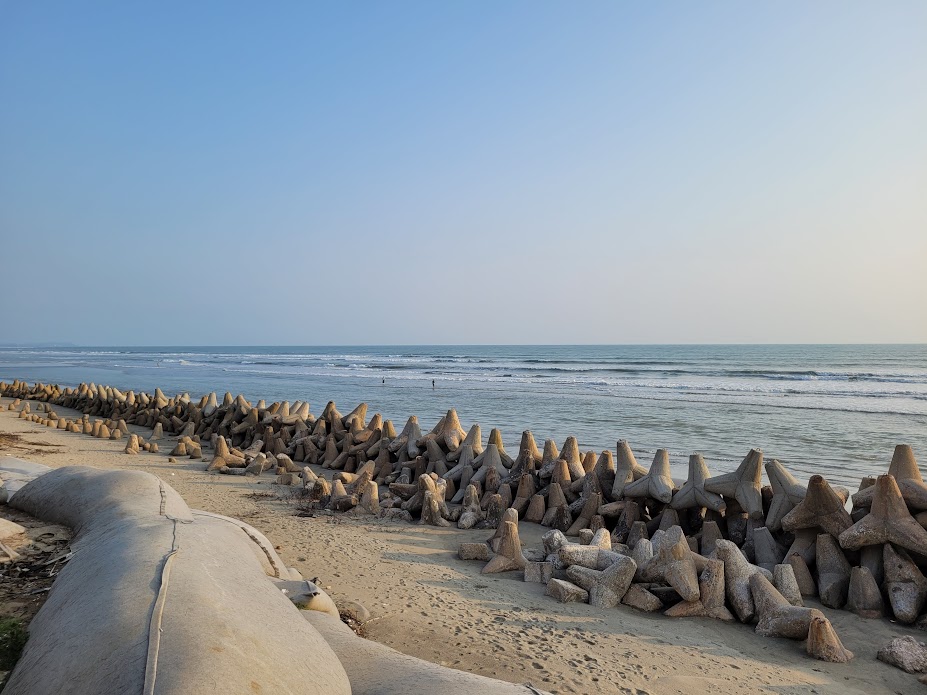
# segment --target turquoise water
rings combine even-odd
[[[535,346],[297,347],[8,348],[0,349],[0,380],[25,379],[72,385],[87,380],[128,389],[202,394],[210,391],[242,393],[249,399],[308,400],[316,414],[332,399],[344,413],[363,401],[401,427],[408,415],[417,414],[425,428],[437,421],[449,407],[456,407],[465,427],[479,421],[486,435],[491,427],[500,427],[507,446],[516,449],[522,430],[531,428],[540,445],[549,436],[561,444],[568,435],[575,435],[584,449],[614,448],[616,439],[627,438],[645,466],[657,448],[669,449],[675,473],[684,478],[688,454],[701,451],[715,474],[734,468],[750,447],[759,447],[804,479],[818,472],[837,484],[855,486],[861,476],[884,472],[896,442],[910,443],[922,461],[927,460],[927,345],[810,346]]]

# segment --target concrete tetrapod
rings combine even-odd
[[[616,468],[611,450],[603,450],[596,461],[593,471],[599,486],[599,492],[605,497],[609,496],[614,486]]]
[[[684,601],[677,603],[665,611],[664,615],[671,617],[708,617],[726,621],[733,621],[734,617],[725,605],[724,563],[715,559],[708,559],[699,579],[699,599],[695,601]]]
[[[512,467],[509,472],[509,477],[513,480],[519,480],[522,475],[535,465],[541,461],[542,455],[538,448],[532,432],[529,430],[524,430],[522,435],[518,454]]]
[[[629,557],[620,555],[614,563],[602,571],[600,579],[589,590],[589,603],[593,606],[603,608],[612,608],[618,605],[630,586],[637,567],[635,562]]]
[[[666,538],[659,544],[654,557],[642,570],[642,575],[645,581],[662,580],[675,589],[683,601],[697,601],[699,597],[699,581],[694,558],[680,527],[674,526],[666,534]]]
[[[881,592],[868,568],[862,567],[853,567],[851,571],[847,604],[845,608],[864,618],[881,618],[884,613],[884,606]]]
[[[806,644],[806,650],[809,655],[819,660],[835,663],[846,663],[854,657],[854,653],[845,648],[827,618],[822,615],[812,618],[809,628],[808,638]]]
[[[724,538],[716,521],[706,521],[703,524],[699,540],[700,554],[706,557],[710,556],[714,552],[716,541]]]
[[[504,522],[510,522],[515,523],[517,528],[518,520],[518,513],[513,509],[507,508],[502,511],[501,516],[492,536],[486,542],[493,552],[497,552],[500,543],[505,531]]]
[[[568,581],[553,578],[548,581],[544,595],[550,596],[558,601],[562,603],[579,602],[584,603],[588,601],[588,592],[580,587]]]
[[[465,445],[469,446],[473,455],[478,455],[483,452],[483,448],[481,436],[481,429],[479,424],[473,424],[459,447],[447,454],[447,461],[454,462],[458,460],[462,451],[461,447]]]
[[[479,494],[475,485],[471,484],[467,486],[464,494],[462,510],[457,522],[458,528],[463,529],[473,528],[476,524],[486,517],[481,507]]]
[[[514,462],[505,450],[502,438],[501,431],[497,428],[493,428],[490,432],[486,448],[480,454],[476,455],[473,462],[475,467],[484,466],[484,458],[487,454],[490,445],[494,445],[497,454],[506,471],[501,471],[504,475]]]
[[[812,597],[817,595],[817,585],[810,571],[808,564],[800,553],[793,553],[786,558],[786,562],[791,566],[802,597]]]
[[[601,504],[602,500],[600,493],[596,493],[589,496],[582,508],[579,515],[574,521],[565,533],[569,536],[577,536],[581,529],[587,529]]]
[[[640,505],[636,502],[632,500],[627,500],[624,504],[621,514],[617,523],[612,531],[612,538],[614,543],[623,543],[627,538],[631,530],[636,522],[640,521]]]
[[[442,477],[448,480],[459,481],[461,484],[460,492],[463,490],[472,478],[473,466],[473,451],[471,445],[464,443],[457,451],[458,457],[457,464],[446,473]],[[470,476],[464,481],[464,471],[470,469]]]
[[[909,445],[898,444],[895,448],[888,473],[894,477],[900,490],[901,495],[909,507],[916,510],[927,510],[927,489],[920,472],[913,451]],[[853,506],[858,507],[869,507],[873,502],[876,490],[870,487],[861,490],[853,495]]]
[[[568,436],[560,452],[560,459],[566,461],[568,466],[571,479],[575,480],[582,478],[585,474],[585,470],[582,463],[582,457],[579,450],[578,443],[575,436]]]
[[[808,528],[794,531],[794,540],[786,553],[786,557],[794,553],[800,554],[808,565],[814,562],[816,551],[815,546],[819,529],[815,528]]]
[[[540,525],[556,528],[565,532],[572,524],[572,518],[561,486],[557,483],[552,483],[548,495],[546,511]]]
[[[435,440],[447,449],[453,451],[457,449],[465,439],[467,434],[461,426],[456,409],[450,408],[442,421],[441,426],[435,434]]]
[[[671,501],[675,484],[671,476],[668,452],[664,449],[659,449],[656,453],[650,469],[647,474],[635,481],[625,485],[623,493],[625,498],[651,498],[666,504]]]
[[[517,510],[520,516],[524,516],[531,500],[537,492],[535,481],[535,477],[529,473],[525,473],[518,478],[518,487],[511,506]]]
[[[487,475],[490,470],[494,470],[498,473],[500,477],[507,475],[507,470],[504,466],[499,448],[495,444],[491,442],[477,459],[474,459],[474,466],[479,463],[480,467],[474,474],[471,479],[471,483],[481,482],[485,480]]]
[[[544,517],[546,512],[546,502],[544,497],[540,494],[536,494],[531,497],[523,519],[526,521],[540,524]]]
[[[3,692],[11,694],[78,692],[87,695],[134,692],[168,695],[204,691],[222,683],[223,692],[244,693],[252,691],[351,694],[350,682],[336,655],[283,594],[269,581],[258,555],[280,562],[270,545],[256,545],[261,534],[250,535],[249,526],[214,515],[192,513],[176,492],[150,474],[134,471],[100,471],[82,467],[64,467],[45,474],[26,485],[11,500],[12,506],[47,521],[78,529],[73,543],[81,548],[58,575],[47,600],[30,625],[30,638]],[[317,655],[311,660],[291,660],[294,646]],[[93,625],[93,639],[87,639],[87,625]]]
[[[518,570],[524,570],[527,561],[522,552],[517,523],[506,520],[503,524],[503,534],[499,541],[496,554],[481,570],[481,574],[486,574]]]
[[[910,514],[895,479],[892,475],[883,475],[878,477],[876,485],[871,488],[874,492],[870,513],[840,534],[840,543],[843,548],[853,550],[869,545],[889,543],[923,555],[927,555],[927,532]]]
[[[773,532],[778,532],[782,527],[782,519],[797,505],[803,500],[806,494],[806,488],[800,484],[790,472],[777,460],[773,460],[765,464],[766,473],[770,481],[773,496],[766,519],[766,527]]]
[[[634,548],[640,539],[649,539],[646,523],[642,521],[636,521],[633,524],[625,540],[625,544],[630,548]]]
[[[715,551],[717,558],[724,563],[725,585],[728,601],[733,608],[735,614],[740,621],[744,623],[750,622],[755,614],[755,606],[750,585],[750,577],[756,573],[766,573],[760,567],[750,564],[739,549],[733,542],[721,539],[717,541]]]
[[[625,439],[617,441],[617,452],[616,469],[614,483],[611,492],[613,499],[617,500],[623,497],[625,487],[630,483],[642,477],[647,474],[647,470],[638,464],[628,443]]]
[[[660,522],[657,527],[657,531],[668,531],[675,526],[679,526],[679,513],[671,507],[666,507],[658,516]],[[657,519],[651,519],[652,524]]]
[[[845,501],[831,487],[822,476],[816,475],[811,477],[806,494],[803,500],[784,516],[781,523],[783,530],[790,532],[802,529],[819,527],[836,538],[844,531],[852,526],[853,522],[845,507]]]
[[[539,477],[543,479],[548,479],[551,477],[555,461],[559,460],[559,450],[556,443],[553,439],[547,439],[545,442],[540,463]]]
[[[762,471],[763,453],[757,449],[751,449],[735,472],[713,477],[705,481],[704,486],[706,491],[720,494],[727,498],[736,499],[740,505],[750,518],[758,519],[763,517],[763,509],[761,489],[762,485]]]
[[[804,606],[801,593],[793,568],[790,564],[780,564],[775,566],[773,573],[773,584],[779,593],[793,606]]]
[[[659,610],[664,606],[659,598],[649,591],[643,586],[639,584],[632,584],[622,599],[621,604],[627,605],[644,612],[654,612]]]
[[[638,567],[635,578],[638,581],[643,581],[642,576],[642,568],[646,566],[652,559],[654,555],[653,545],[649,539],[642,539],[635,544],[631,551],[631,556],[635,561]]]
[[[630,557],[619,555],[614,563],[602,570],[598,570],[579,565],[573,565],[568,568],[566,573],[569,580],[589,593],[588,600],[590,605],[601,608],[613,608],[618,605],[630,586],[637,568],[636,564]]]
[[[890,543],[884,545],[884,569],[885,579],[883,587],[888,597],[895,618],[900,622],[907,624],[913,623],[917,618],[927,599],[927,580],[904,550],[896,550]]]
[[[819,534],[816,545],[816,560],[818,591],[821,603],[831,608],[840,609],[846,604],[850,578],[851,566],[834,538],[829,534]]]
[[[361,497],[358,505],[355,509],[371,515],[378,516],[381,510],[379,503],[379,488],[375,481],[370,480],[360,489]]]
[[[720,495],[705,490],[705,481],[711,477],[703,457],[699,454],[694,454],[689,457],[687,480],[671,500],[670,506],[677,510],[699,508],[707,508],[717,512],[724,511],[726,504]]]
[[[780,637],[798,640],[807,639],[811,621],[815,617],[824,617],[818,609],[795,606],[789,603],[762,574],[754,573],[750,578],[751,591],[759,620],[755,632],[764,636]]]
[[[445,519],[442,513],[442,508],[444,505],[443,496],[440,492],[428,490],[424,495],[423,505],[421,511],[420,524],[424,524],[441,527],[445,527],[450,525],[449,521]]]
[[[770,572],[773,572],[776,566],[781,563],[785,554],[785,549],[779,546],[767,527],[759,527],[754,530],[754,548],[755,564],[765,569]]]

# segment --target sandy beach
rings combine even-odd
[[[192,507],[237,517],[255,526],[270,538],[284,561],[320,583],[341,606],[353,600],[368,609],[371,617],[364,626],[367,636],[407,654],[455,668],[516,683],[529,683],[555,693],[687,693],[711,690],[716,693],[906,693],[922,689],[915,677],[875,660],[876,651],[895,636],[923,634],[887,620],[865,620],[846,610],[834,611],[810,601],[831,620],[845,646],[857,655],[849,664],[830,664],[807,658],[799,642],[756,636],[751,626],[704,619],[672,619],[656,614],[643,614],[624,606],[605,611],[586,604],[560,604],[544,595],[544,585],[524,582],[519,572],[481,576],[481,564],[458,560],[456,552],[460,542],[485,540],[492,532],[434,527],[321,513],[300,517],[298,501],[268,478],[207,475],[203,461],[182,459],[170,464],[167,453],[126,456],[123,441],[102,440],[36,425],[5,409],[11,400],[3,398],[0,416],[1,456],[21,457],[51,466],[87,465],[105,469],[148,470],[173,486]],[[519,526],[523,545],[536,548],[546,528],[523,521]],[[60,406],[55,410],[68,419],[80,414]],[[130,425],[131,431],[148,436],[151,431]],[[160,450],[170,451],[169,437]]]

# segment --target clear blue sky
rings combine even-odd
[[[81,344],[221,344],[707,342],[927,342],[927,2],[428,2],[259,3],[255,2],[0,2],[0,295],[1,341],[69,341]]]

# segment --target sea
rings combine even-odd
[[[516,452],[522,431],[530,428],[540,447],[550,437],[561,447],[567,436],[576,436],[582,450],[614,449],[617,439],[628,440],[640,464],[648,466],[657,448],[669,450],[674,475],[685,479],[689,454],[702,453],[714,475],[733,470],[753,446],[783,463],[802,481],[815,474],[855,491],[861,477],[886,471],[895,443],[910,443],[923,464],[927,461],[927,345],[735,345],[443,346],[217,347],[0,347],[0,380],[24,379],[73,386],[83,382],[112,385],[122,390],[153,391],[157,386],[169,395],[186,392],[195,397],[211,391],[267,400],[306,400],[317,415],[331,399],[344,414],[363,401],[401,429],[409,415],[417,415],[426,432],[450,408],[456,408],[464,428],[479,422],[485,438],[493,427],[500,428],[508,451]]]

